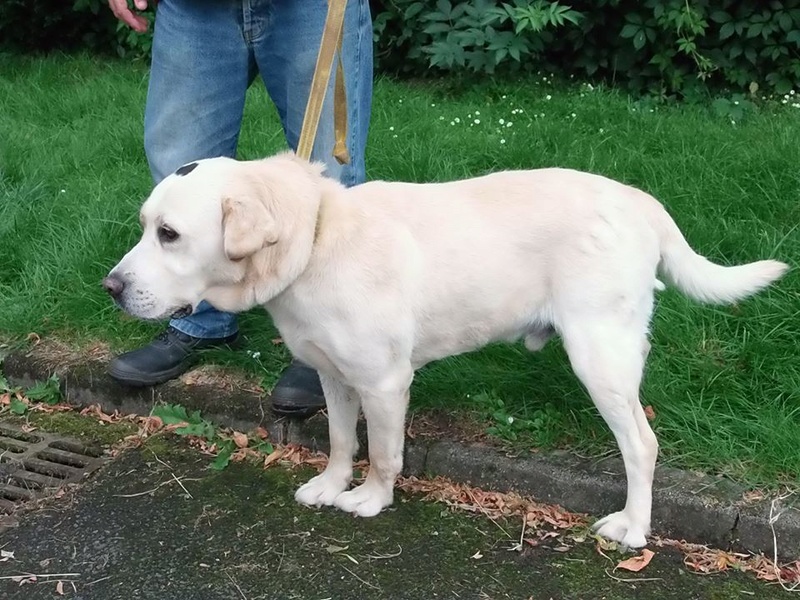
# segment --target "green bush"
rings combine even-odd
[[[105,0],[75,0],[71,3],[58,0],[1,0],[0,5],[0,49],[27,52],[73,51],[83,49],[98,53],[115,54],[124,57],[144,58],[149,56],[152,39],[151,33],[137,34],[116,20]]]
[[[386,0],[374,3],[378,63],[384,70],[415,75],[452,71],[470,71],[479,73],[512,72],[546,69],[558,73],[611,81],[635,91],[659,95],[696,93],[710,86],[746,89],[764,88],[783,94],[800,80],[800,0],[506,0],[439,0],[434,4],[417,0]]]
[[[558,74],[609,81],[636,92],[661,96],[701,94],[709,88],[726,87],[745,92],[760,89],[784,94],[800,81],[800,0],[567,0],[371,0],[375,26],[377,66],[380,71],[413,76],[440,75],[444,72],[472,74],[508,74],[545,70]],[[116,21],[105,0],[4,0],[0,4],[0,47],[26,51],[81,48],[124,56],[145,57],[150,54],[151,34],[139,35]]]

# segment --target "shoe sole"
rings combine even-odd
[[[119,383],[132,387],[146,387],[160,384],[176,378],[188,370],[191,365],[179,364],[178,366],[162,371],[155,373],[135,373],[128,371],[123,371],[112,368],[108,369],[109,376]]]

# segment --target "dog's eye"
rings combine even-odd
[[[159,240],[163,243],[167,243],[176,241],[180,235],[176,231],[165,225],[161,225],[158,230],[158,234]]]

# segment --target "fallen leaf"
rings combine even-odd
[[[263,466],[265,468],[269,466],[273,463],[282,458],[284,454],[284,450],[280,448],[276,448],[273,452],[266,456]]]
[[[644,412],[647,419],[647,420],[652,421],[654,420],[656,415],[655,414],[653,407],[650,405],[648,405],[644,407]]]
[[[256,436],[257,435],[260,439],[264,440],[268,439],[269,435],[269,434],[266,429],[260,426],[255,429]]]
[[[64,595],[63,583],[64,582],[59,580],[57,583],[56,588],[56,592],[60,595]]]
[[[274,345],[279,345],[283,344],[283,339],[280,337],[279,337],[272,339],[271,342]]]
[[[12,551],[0,550],[0,562],[3,562],[14,559],[14,551]]]
[[[624,569],[633,572],[638,572],[645,568],[649,564],[655,553],[645,548],[640,555],[629,558],[622,561],[617,564],[616,569]]]
[[[766,498],[766,494],[763,490],[756,489],[752,490],[748,490],[743,493],[743,498],[744,502],[751,503],[762,501]]]
[[[329,553],[335,553],[343,551],[349,548],[349,546],[345,546],[343,547],[334,545],[330,545],[326,547],[326,551]]]
[[[479,551],[470,557],[473,559],[478,559],[483,558],[483,556],[481,552]]]
[[[233,440],[238,448],[243,448],[247,447],[248,443],[248,439],[246,434],[237,431],[233,433]]]

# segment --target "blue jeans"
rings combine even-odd
[[[150,78],[145,115],[145,152],[156,184],[183,164],[205,157],[235,156],[247,89],[259,73],[277,109],[289,147],[295,149],[298,142],[327,10],[327,0],[162,0],[157,4]],[[365,181],[364,156],[371,109],[373,68],[373,32],[368,0],[348,0],[345,18],[342,51],[348,106],[348,147],[351,163],[342,166],[331,156],[334,144],[332,76],[311,158],[326,164],[328,174],[349,186]],[[234,314],[219,312],[203,301],[192,316],[171,321],[173,327],[193,337],[220,338],[234,334],[238,328]]]

